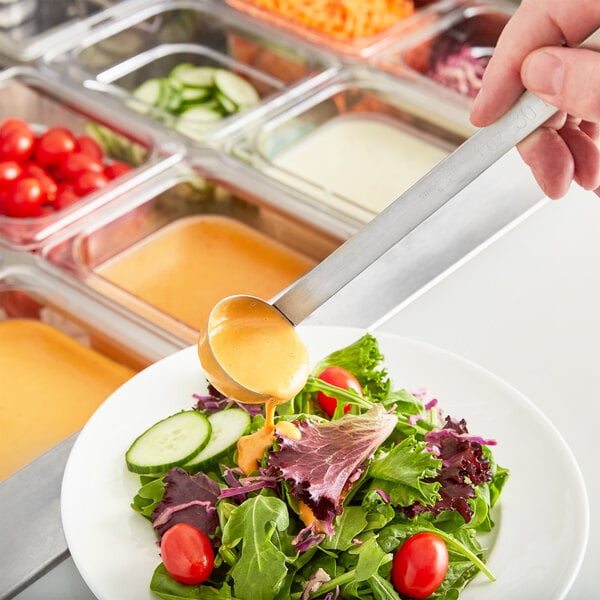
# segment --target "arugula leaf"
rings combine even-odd
[[[336,550],[346,550],[352,546],[357,535],[365,529],[368,523],[365,511],[362,507],[350,505],[345,507],[343,513],[337,516],[334,522],[334,535],[324,540],[321,544],[321,548]]]
[[[241,550],[238,561],[234,564],[229,573],[234,582],[234,593],[242,600],[271,600],[279,591],[287,574],[287,563],[290,558],[282,549],[291,550],[291,540],[285,534],[289,524],[289,516],[286,504],[278,498],[271,496],[259,495],[248,499],[233,510],[223,530],[222,543],[224,547],[234,547],[241,544]]]
[[[379,545],[375,536],[373,536],[352,550],[359,555],[357,564],[355,570],[355,581],[365,581],[373,576],[378,570],[383,563],[391,561],[392,556],[384,552]]]
[[[210,586],[202,585],[190,585],[179,583],[170,576],[163,563],[160,563],[153,573],[150,585],[150,589],[154,594],[166,600],[241,600],[232,595],[229,585],[225,584],[219,589]]]
[[[377,600],[398,600],[399,597],[392,584],[377,573],[375,573],[369,580],[374,599]]]

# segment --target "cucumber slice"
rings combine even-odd
[[[185,87],[213,87],[216,68],[205,66],[198,66],[191,69],[186,69],[177,74],[177,78]]]
[[[184,87],[181,92],[181,96],[182,102],[189,103],[198,103],[203,101],[210,97],[212,93],[212,89],[208,87],[195,87],[197,88]]]
[[[193,474],[198,472],[217,463],[222,457],[230,453],[240,437],[246,434],[250,428],[250,417],[247,412],[239,408],[231,408],[210,414],[207,418],[211,425],[211,435],[207,445],[194,457],[182,466],[188,473]]]
[[[170,72],[168,76],[169,79],[175,79],[181,82],[181,76],[188,71],[196,69],[198,66],[190,62],[183,62],[185,63],[180,63],[173,68]]]
[[[235,103],[222,93],[218,90],[215,95],[215,96],[223,110],[227,114],[231,114],[237,112],[238,107]]]
[[[193,410],[179,412],[156,423],[139,436],[128,449],[125,456],[127,466],[130,471],[141,474],[158,473],[164,472],[172,467],[182,465],[198,454],[209,441],[211,432],[211,425],[206,416],[198,411]]]
[[[158,106],[161,98],[165,96],[165,82],[159,78],[153,78],[145,81],[136,88],[132,93],[135,98],[141,101],[149,107]]]
[[[237,107],[247,107],[258,103],[260,99],[255,89],[248,81],[232,72],[224,69],[217,69],[214,75],[214,83],[220,92],[232,101]]]
[[[211,123],[220,120],[222,116],[220,112],[209,106],[198,106],[198,105],[190,108],[181,113],[179,117],[179,123],[183,122],[194,125],[194,123],[201,124]]]

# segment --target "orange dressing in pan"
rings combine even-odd
[[[227,217],[211,215],[201,215],[182,219],[166,227],[97,268],[96,273],[157,308],[198,330],[204,325],[211,309],[224,297],[239,294],[270,298],[286,287],[315,265],[314,261],[296,251],[290,249],[246,225]]]
[[[82,345],[53,327],[34,320],[16,319],[0,322],[0,482],[82,427],[96,409],[109,395],[135,373],[131,370]]]

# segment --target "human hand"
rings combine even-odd
[[[530,167],[539,185],[549,198],[559,198],[566,194],[572,181],[600,196],[600,52],[576,47],[600,26],[600,2],[596,0],[523,0],[503,31],[483,77],[482,89],[472,105],[471,120],[476,127],[489,125],[506,112],[522,92],[524,87],[561,111],[517,146],[523,159]]]

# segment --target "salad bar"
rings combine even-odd
[[[12,518],[0,548],[0,600],[19,596],[71,553],[87,585],[98,598],[446,598],[455,593],[507,597],[501,533],[517,526],[504,515],[502,487],[513,475],[511,450],[495,446],[494,438],[504,433],[471,402],[457,401],[455,388],[419,371],[428,352],[410,347],[419,360],[409,361],[401,341],[376,339],[364,330],[421,293],[423,289],[515,222],[540,209],[542,196],[513,151],[504,156],[315,312],[299,330],[310,351],[312,374],[306,387],[272,414],[280,427],[246,473],[238,461],[241,441],[271,418],[227,399],[206,382],[193,347],[212,309],[223,297],[241,294],[274,299],[343,244],[474,133],[467,114],[489,56],[516,3],[499,0],[445,0],[353,3],[321,20],[326,2],[274,3],[258,0],[62,0],[55,2],[1,0],[0,9],[0,293],[0,505]],[[155,546],[171,528],[161,524],[188,503],[203,506],[213,565],[201,585],[173,577],[168,550]],[[142,466],[125,451],[145,430],[178,414],[188,415],[205,433],[175,457]],[[314,496],[305,477],[291,472],[306,459],[293,431],[324,449],[319,462],[356,458],[337,495]],[[445,550],[440,579],[420,596],[397,564],[421,533]],[[330,353],[360,381],[358,392],[336,392],[316,378]],[[449,483],[447,440],[467,445],[473,472]],[[182,480],[213,491],[205,498],[187,497],[166,508],[170,482]],[[97,551],[121,542],[136,576]],[[353,458],[352,441],[341,433],[346,423],[365,433],[364,454]],[[353,358],[352,344],[368,344],[361,352],[378,358],[368,371]],[[422,387],[438,383],[448,400],[427,397]],[[393,457],[405,453],[400,461],[416,461],[409,480]],[[499,395],[522,411],[522,400],[503,389]],[[82,507],[102,498],[92,523]],[[333,410],[315,400],[327,392],[334,395]],[[251,545],[249,524],[266,535]],[[176,390],[169,399],[156,392],[175,382]],[[90,469],[98,475],[83,491],[80,486]],[[102,435],[107,438],[105,453],[93,450]],[[398,355],[415,369],[399,371]],[[384,390],[371,388],[373,378],[387,382]],[[262,551],[269,555],[269,568],[260,567]],[[341,439],[335,451],[324,440]]]

